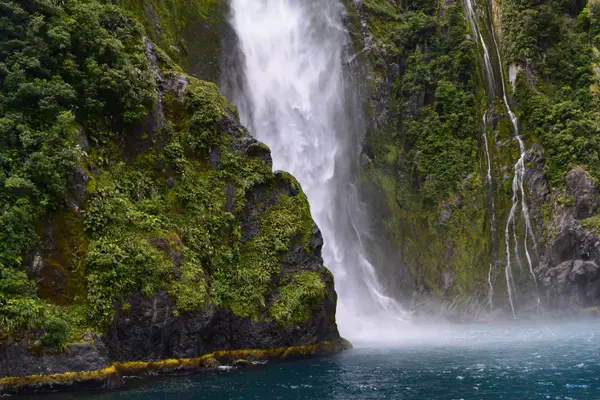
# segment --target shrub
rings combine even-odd
[[[42,341],[45,345],[54,349],[61,350],[65,348],[68,342],[69,332],[70,334],[71,329],[67,322],[57,317],[53,317],[48,320],[44,325],[44,335]]]

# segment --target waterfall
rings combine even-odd
[[[494,193],[493,189],[492,168],[492,164],[487,136],[488,134],[488,120],[489,110],[486,110],[482,118],[482,136],[484,144],[484,148],[487,167],[486,182],[487,194],[489,198],[490,208],[490,230],[492,243],[496,238],[496,215]],[[491,311],[493,311],[493,304],[494,286],[493,282],[495,273],[494,269],[494,265],[493,261],[490,265],[488,273],[488,305]]]
[[[537,280],[528,246],[528,238],[530,235],[534,244],[534,248],[537,252],[537,245],[531,223],[523,182],[525,171],[525,158],[527,154],[520,130],[518,119],[512,110],[508,100],[506,86],[506,80],[503,71],[499,46],[496,39],[493,25],[490,19],[491,36],[496,49],[501,76],[502,90],[502,98],[510,118],[513,129],[513,133],[519,144],[520,157],[515,166],[515,172],[512,187],[513,192],[512,205],[506,227],[505,233],[505,237],[507,245],[507,267],[510,271],[511,266],[510,261],[509,229],[511,224],[516,237],[516,231],[515,212],[519,203],[519,191],[522,215],[525,223],[524,244],[524,249],[530,272],[536,287],[538,313],[541,302]],[[515,238],[515,254],[518,259],[518,245]],[[515,316],[513,306],[513,316]]]
[[[490,7],[486,0],[487,15],[489,34],[495,49],[497,65],[493,66],[488,48],[480,29],[478,19],[475,11],[476,7],[475,0],[465,0],[465,7],[467,11],[467,16],[472,30],[483,50],[484,56],[484,67],[487,78],[488,94],[490,101],[489,107],[492,107],[497,96],[501,98],[510,119],[513,134],[519,145],[520,157],[514,167],[515,171],[512,184],[512,204],[506,224],[505,231],[506,257],[505,275],[509,300],[513,316],[516,320],[515,302],[516,288],[512,272],[513,252],[518,265],[522,269],[519,253],[519,244],[517,236],[517,227],[516,214],[520,205],[525,228],[523,247],[529,270],[535,284],[537,293],[537,304],[539,310],[540,300],[539,291],[528,244],[528,238],[530,236],[537,252],[537,245],[531,223],[523,181],[525,173],[525,158],[527,153],[523,139],[521,135],[518,118],[512,109],[507,95],[506,82],[503,71],[501,54],[490,15]],[[486,155],[489,167],[491,163],[487,146],[487,137],[485,137]],[[493,286],[489,278],[490,292],[493,293]],[[514,247],[511,247],[511,232],[514,240]],[[487,110],[484,114],[484,127],[486,122]],[[487,178],[491,180],[490,169]],[[500,82],[501,86],[497,87],[496,82]]]
[[[369,261],[362,237],[369,230],[368,217],[354,185],[361,144],[366,128],[360,96],[348,70],[350,41],[342,21],[344,9],[338,0],[232,0],[231,25],[236,32],[241,62],[231,74],[236,84],[225,87],[225,92],[239,108],[241,120],[256,137],[271,148],[274,168],[290,172],[299,180],[309,200],[313,217],[322,232],[324,240],[323,259],[335,276],[338,295],[338,323],[342,334],[356,341],[382,334],[381,326],[392,323],[405,324],[406,314],[395,300],[385,295],[373,265]]]
[[[489,50],[481,32],[478,21],[473,2],[475,0],[465,0],[464,2],[468,20],[472,31],[476,39],[476,43],[481,46],[483,53],[483,66],[487,88],[488,102],[487,108],[483,114],[481,123],[484,146],[485,158],[487,167],[486,176],[486,182],[487,194],[489,198],[490,210],[490,231],[492,243],[496,240],[496,215],[492,173],[492,160],[490,154],[490,148],[488,140],[488,118],[492,113],[497,92],[496,77]],[[493,309],[494,281],[494,261],[490,265],[488,273],[488,305],[491,312]],[[509,301],[514,315],[514,305],[512,293],[510,272],[507,268],[505,274],[508,290]]]

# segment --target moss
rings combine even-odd
[[[71,386],[77,383],[101,380],[112,377],[116,377],[118,373],[117,369],[113,366],[104,369],[95,371],[73,372],[69,372],[60,374],[44,375],[38,375],[22,377],[9,377],[0,379],[0,392],[4,391],[7,392],[16,389],[28,389],[33,391],[42,387],[63,386]]]
[[[186,69],[199,69],[194,73],[206,79],[217,80],[220,43],[222,38],[220,34],[226,27],[227,2],[223,0],[155,0],[140,1],[136,0],[118,0],[119,5],[133,13],[136,18],[143,24],[150,39],[161,47],[168,56]],[[198,64],[207,64],[203,67],[199,67]]]
[[[292,197],[281,194],[278,202],[262,216],[260,223],[260,230],[254,239],[246,243],[240,248],[239,257],[234,259],[230,262],[224,259],[222,264],[218,265],[214,275],[214,301],[218,304],[229,306],[237,315],[258,320],[261,313],[266,307],[268,293],[280,273],[280,260],[283,253],[298,247],[303,248],[308,244],[312,231],[312,220],[307,199],[302,192]]]
[[[582,226],[588,229],[592,229],[595,230],[596,234],[600,236],[600,215],[596,215],[589,218],[581,220],[580,222]]]
[[[187,312],[203,310],[209,301],[207,283],[205,279],[205,273],[199,265],[187,262],[180,269],[181,277],[171,283],[169,289],[169,294],[175,299],[177,310]]]
[[[230,350],[224,351],[217,351],[197,358],[185,359],[170,359],[153,362],[136,361],[132,362],[118,362],[102,370],[78,372],[68,372],[60,374],[26,376],[28,377],[8,377],[0,379],[0,393],[20,393],[38,390],[44,388],[53,388],[55,391],[57,386],[70,387],[83,383],[90,383],[94,381],[105,381],[109,379],[117,380],[122,376],[139,376],[149,374],[171,374],[214,369],[222,364],[236,364],[239,360],[262,361],[320,355],[337,353],[352,347],[349,341],[341,339],[309,345],[270,349]]]
[[[274,319],[282,326],[287,327],[296,324],[300,325],[308,321],[312,314],[315,307],[322,303],[326,294],[326,287],[319,273],[306,271],[293,274],[290,283],[280,288],[278,298],[273,304],[271,308],[271,313]]]
[[[86,292],[83,282],[83,276],[82,263],[86,256],[89,243],[89,239],[85,233],[83,221],[79,215],[73,211],[55,213],[49,223],[40,228],[45,230],[53,244],[52,249],[42,254],[44,266],[38,273],[37,280],[38,293],[40,297],[55,304],[66,305],[72,304],[77,297]],[[57,277],[62,277],[62,282],[56,282]]]

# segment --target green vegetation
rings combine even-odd
[[[292,197],[282,195],[278,204],[272,207],[261,219],[261,229],[257,236],[252,240],[244,244],[237,268],[232,268],[230,263],[225,262],[217,266],[215,274],[216,281],[214,290],[215,300],[229,306],[236,314],[257,320],[261,310],[265,305],[265,294],[271,285],[273,278],[279,275],[281,255],[290,248],[307,246],[312,232],[312,221],[306,197],[302,193]],[[293,314],[294,309],[287,310]]]
[[[64,349],[67,343],[68,336],[70,328],[67,322],[59,318],[53,317],[47,321],[44,325],[44,331],[45,333],[42,339],[43,343],[47,346],[55,349],[60,350]]]
[[[367,150],[376,161],[384,164],[381,168],[411,171],[420,196],[425,204],[434,205],[455,189],[473,168],[473,156],[477,150],[473,134],[476,124],[476,99],[474,95],[476,82],[473,43],[465,38],[467,27],[460,2],[449,6],[442,6],[444,18],[439,19],[440,11],[435,1],[409,3],[403,7],[382,6],[383,2],[370,1],[371,12],[378,11],[371,19],[380,46],[386,46],[387,51],[394,51],[405,60],[405,72],[395,77],[392,87],[391,116],[389,123],[389,132],[383,132],[374,140],[369,141]]]
[[[287,327],[293,324],[301,324],[306,322],[310,317],[315,307],[322,302],[326,294],[326,290],[325,285],[319,273],[315,272],[301,272],[293,275],[289,284],[280,288],[279,300],[274,303],[272,307],[271,312],[276,321],[282,325]]]
[[[486,292],[488,270],[491,263],[504,258],[500,226],[505,223],[510,205],[512,170],[518,155],[504,107],[498,99],[488,116],[487,136],[492,162],[491,174],[494,185],[491,189],[484,183],[487,164],[480,139],[482,114],[489,105],[484,92],[482,49],[477,49],[467,22],[463,2],[365,0],[359,3],[346,1],[355,48],[367,50],[373,108],[373,127],[367,138],[365,151],[371,161],[363,176],[363,182],[370,194],[375,187],[388,208],[380,212],[383,227],[416,281],[416,285],[448,299]],[[509,86],[528,148],[536,142],[541,144],[546,158],[545,174],[555,195],[564,188],[566,174],[576,166],[584,167],[596,179],[600,179],[600,67],[600,0],[564,0],[503,0],[497,3],[499,14],[491,16],[499,33],[503,62],[519,69],[514,90]],[[533,210],[540,209],[547,225],[554,217],[548,204],[529,204]],[[495,203],[496,237],[492,237],[490,207],[491,195]],[[518,221],[517,237],[525,231]],[[369,36],[368,47],[360,41]]]
[[[595,66],[599,62],[597,48],[600,43],[600,17],[597,0],[590,0],[586,6],[586,0],[570,1],[550,0],[533,3],[522,0],[506,0],[501,2],[502,43],[507,62],[525,66],[533,80],[520,73],[517,83],[516,92],[520,114],[525,130],[541,143],[547,156],[546,174],[554,188],[563,187],[565,177],[569,170],[576,165],[584,166],[595,178],[600,178],[600,126],[598,101],[599,97],[598,73]]]
[[[308,251],[313,225],[308,202],[295,179],[287,174],[273,175],[267,147],[257,143],[248,147],[249,134],[237,123],[237,111],[220,94],[216,85],[186,76],[163,50],[154,45],[157,67],[149,63],[142,38],[143,28],[117,6],[100,0],[28,1],[0,0],[0,33],[4,39],[0,44],[0,181],[0,336],[17,337],[27,329],[38,328],[44,345],[59,352],[93,332],[104,333],[117,312],[131,312],[130,296],[138,292],[149,298],[164,290],[176,304],[173,314],[202,311],[211,304],[232,309],[235,314],[258,321],[272,319],[270,306],[279,291],[281,256],[291,250]],[[318,283],[298,278],[299,298],[294,300],[289,287],[281,289],[284,303],[277,305],[278,313],[300,324],[315,305]],[[155,67],[159,68],[163,81],[175,80],[186,85],[174,92],[158,93],[155,80]],[[248,207],[257,208],[256,232],[241,232]],[[191,14],[205,18],[220,2],[203,0]],[[167,0],[148,2],[162,12],[184,4]],[[76,169],[88,185],[71,183]],[[52,251],[40,247],[40,238],[52,242]],[[176,20],[171,20],[170,33],[183,29]],[[73,190],[81,192],[81,204],[70,198]],[[308,312],[298,301],[310,302]]]
[[[123,16],[117,7],[93,1],[64,1],[60,7],[49,1],[22,1],[2,0],[0,4],[2,15],[0,22],[0,96],[0,193],[0,269],[1,273],[0,296],[0,330],[11,330],[20,325],[35,325],[41,323],[43,304],[35,297],[35,287],[19,269],[24,255],[36,242],[36,223],[44,213],[57,209],[61,204],[67,182],[78,160],[85,156],[76,142],[82,128],[91,140],[100,141],[108,129],[120,129],[141,120],[152,106],[155,96],[154,85],[140,40],[141,28],[136,22]]]
[[[226,18],[228,2],[223,0],[111,0],[131,13],[145,27],[146,33],[152,41],[161,47],[167,54],[187,71],[203,79],[216,81],[219,77],[220,47],[223,38],[222,34],[227,28]]]
[[[368,32],[374,39],[368,56],[372,67],[371,80],[389,106],[385,119],[373,114],[378,124],[368,133],[365,152],[372,161],[363,178],[365,185],[375,185],[388,207],[382,218],[383,225],[404,263],[408,266],[418,285],[448,297],[470,293],[485,284],[487,272],[481,265],[489,266],[491,247],[488,233],[489,221],[484,203],[485,193],[478,157],[479,112],[480,96],[477,71],[477,56],[462,2],[365,0],[356,10],[365,21]],[[443,287],[442,275],[452,273],[451,291]],[[356,16],[353,30],[359,29],[360,25]]]

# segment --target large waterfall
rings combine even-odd
[[[367,216],[353,184],[361,142],[365,129],[361,102],[349,72],[348,63],[351,58],[349,39],[342,22],[343,7],[338,0],[233,0],[231,22],[237,36],[241,65],[229,72],[238,84],[224,88],[226,93],[238,107],[242,121],[258,139],[271,146],[274,168],[290,172],[299,180],[310,202],[312,214],[324,237],[323,259],[334,274],[338,296],[338,322],[342,334],[354,340],[368,339],[385,324],[404,320],[404,313],[395,301],[384,294],[373,265],[369,262],[362,237],[368,234]]]

